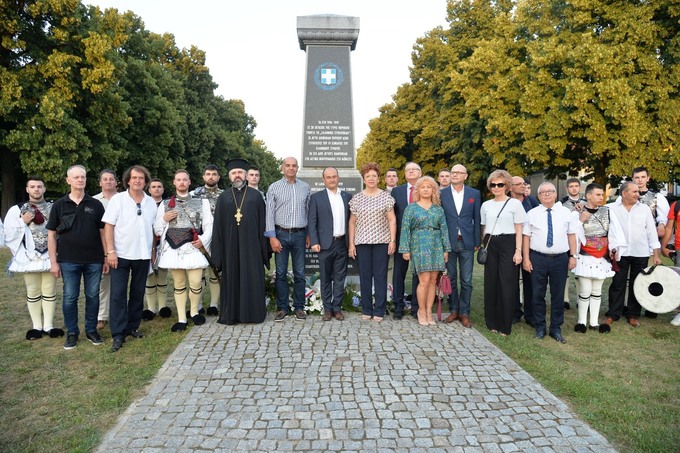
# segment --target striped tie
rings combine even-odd
[[[552,219],[551,208],[547,208],[548,220],[548,225],[547,242],[546,244],[548,248],[552,247],[553,245],[553,224]]]

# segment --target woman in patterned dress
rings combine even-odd
[[[448,260],[448,253],[451,249],[444,211],[441,206],[439,190],[437,185],[433,178],[427,176],[419,179],[415,186],[414,203],[409,204],[405,210],[403,216],[399,250],[405,260],[411,261],[419,279],[417,290],[418,300],[425,303],[419,305],[418,320],[420,325],[436,325],[432,315],[438,274],[445,269],[445,264]]]
[[[361,192],[353,196],[349,203],[350,210],[349,229],[349,256],[356,259],[359,271],[362,311],[362,320],[372,320],[378,323],[382,321],[385,313],[387,297],[387,268],[389,256],[395,252],[396,218],[393,207],[395,202],[391,195],[377,187],[380,176],[380,169],[377,164],[371,162],[363,165],[360,171],[366,188]],[[375,306],[372,300],[372,287],[375,287]]]

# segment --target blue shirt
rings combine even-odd
[[[308,211],[309,199],[311,194],[309,185],[305,182],[297,179],[291,184],[287,179],[283,178],[269,186],[266,198],[266,226],[265,237],[276,237],[275,227],[278,226],[285,228],[303,228],[307,227],[308,220]]]

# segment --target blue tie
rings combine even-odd
[[[552,219],[551,208],[547,208],[548,218],[548,226],[547,243],[547,247],[549,248],[553,246],[553,226]]]

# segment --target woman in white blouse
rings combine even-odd
[[[518,289],[519,267],[522,261],[522,227],[527,218],[521,202],[508,196],[512,181],[510,173],[503,170],[497,170],[488,175],[487,186],[494,197],[481,205],[482,245],[488,244],[488,256],[484,273],[484,313],[487,328],[504,336],[510,334],[514,315],[516,293]]]

